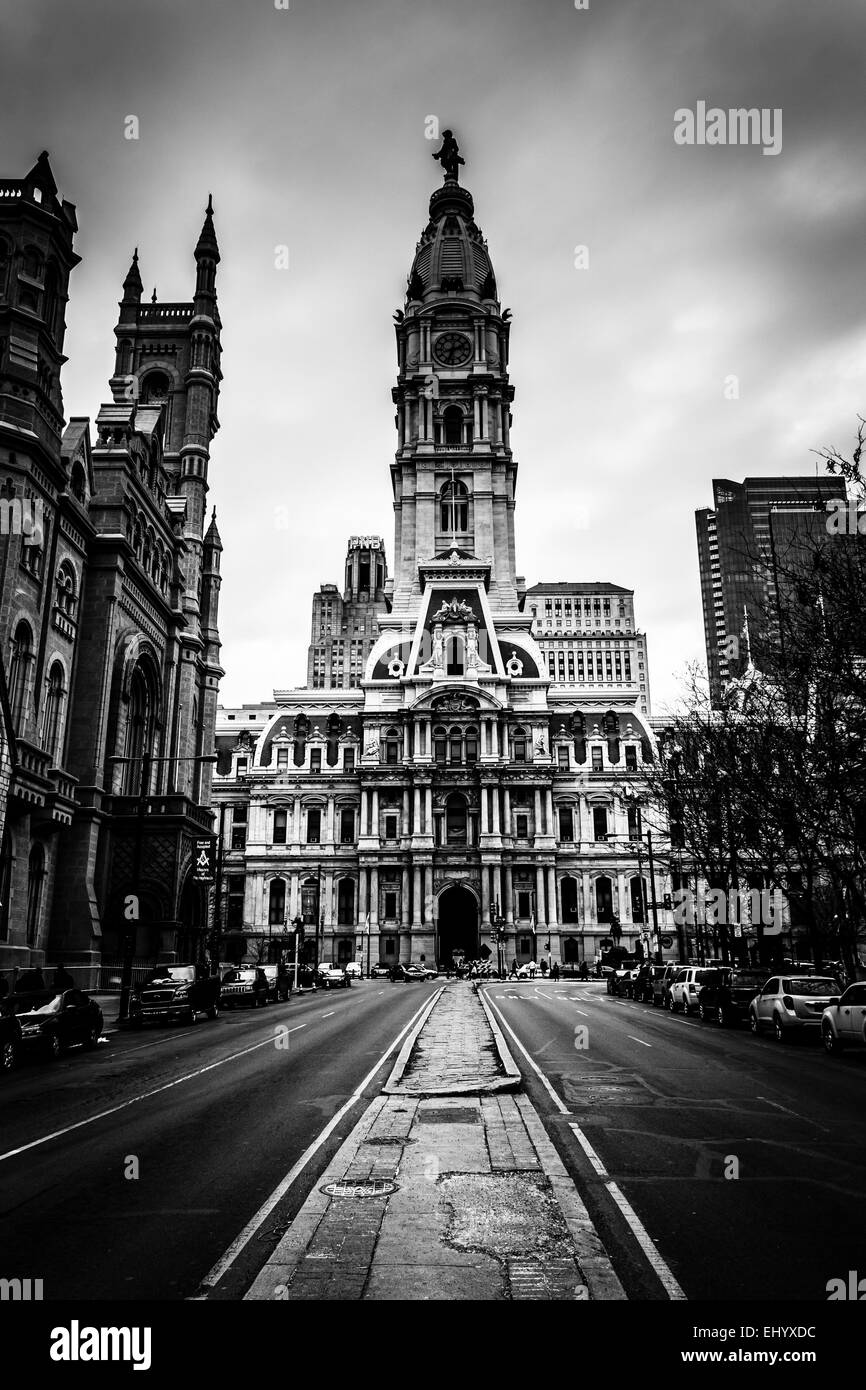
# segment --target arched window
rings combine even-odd
[[[8,285],[12,261],[12,250],[11,243],[4,237],[0,237],[0,299],[8,298]]]
[[[58,302],[59,279],[57,268],[54,262],[49,262],[46,270],[43,315],[44,321],[49,334],[55,335],[57,327],[56,321]]]
[[[595,882],[595,888],[597,915],[598,923],[610,923],[613,919],[613,887],[611,879],[606,876],[599,876]]]
[[[452,479],[445,483],[440,493],[440,512],[441,530],[448,534],[468,531],[468,502],[469,494],[466,486],[462,481]]]
[[[400,743],[401,743],[399,730],[396,728],[391,728],[386,731],[384,742],[384,760],[387,765],[397,765],[400,761]]]
[[[286,881],[281,878],[276,878],[271,881],[269,891],[269,926],[284,925],[286,917],[285,907],[286,903]]]
[[[514,728],[511,743],[513,761],[525,763],[527,760],[527,739],[525,730],[521,727]]]
[[[293,754],[293,761],[295,766],[303,766],[305,759],[306,743],[309,732],[309,721],[305,715],[300,715],[295,722]]]
[[[467,765],[476,763],[478,759],[478,729],[471,727],[466,730],[465,737],[465,757]]]
[[[52,766],[60,766],[62,759],[63,727],[63,710],[66,693],[63,669],[59,661],[55,661],[51,666],[47,682],[47,690],[43,718],[42,742],[44,750],[49,754]]]
[[[74,616],[76,605],[76,576],[74,568],[69,561],[63,561],[58,569],[56,580],[56,603],[61,612],[69,617]]]
[[[454,793],[447,798],[446,805],[446,843],[451,844],[466,844],[468,839],[467,826],[467,809],[465,800],[460,794]]]
[[[455,405],[450,405],[442,411],[442,443],[453,446],[460,446],[469,440],[464,440],[464,426],[465,416],[460,407]]]
[[[608,747],[608,760],[613,766],[619,762],[620,756],[619,723],[617,715],[611,711],[605,715],[604,721],[605,735]]]
[[[30,673],[33,660],[33,636],[29,624],[22,620],[16,628],[13,643],[13,650],[10,673],[10,696],[13,719],[19,732],[22,731],[27,715],[29,696]]]
[[[71,490],[76,499],[81,502],[86,501],[86,477],[84,467],[78,459],[72,467],[71,478]]]
[[[578,922],[578,884],[576,878],[569,876],[564,876],[561,883],[562,921],[566,923]]]
[[[170,388],[169,378],[164,372],[150,372],[141,384],[140,403],[154,405],[167,401]]]
[[[43,258],[37,247],[29,246],[25,248],[22,261],[22,273],[31,279],[40,280],[42,277]]]
[[[45,874],[45,854],[41,844],[35,842],[31,847],[28,864],[27,934],[27,946],[34,947],[37,942]]]
[[[433,741],[434,761],[438,764],[447,764],[447,736],[446,731],[443,727],[439,726],[433,730]]]
[[[288,817],[286,808],[277,808],[274,813],[273,834],[273,844],[285,844],[287,839],[287,825]]]
[[[342,878],[338,884],[338,926],[354,925],[354,911],[355,889],[354,880],[347,878]]]
[[[131,675],[128,698],[123,770],[123,794],[128,795],[137,795],[140,789],[141,763],[143,751],[153,751],[155,727],[155,695],[145,671],[139,663]]]

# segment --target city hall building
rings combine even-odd
[[[222,957],[259,958],[285,948],[284,929],[299,918],[304,922],[304,956],[338,962],[451,962],[503,951],[505,965],[532,959],[591,964],[613,937],[632,949],[653,914],[639,783],[653,746],[645,638],[635,627],[631,591],[609,584],[537,584],[529,596],[517,569],[515,527],[518,464],[511,447],[513,387],[509,378],[510,311],[502,311],[489,249],[452,163],[434,194],[410,270],[404,308],[396,314],[396,453],[391,467],[395,528],[391,566],[377,536],[350,540],[343,591],[327,584],[315,595],[307,687],[274,691],[273,701],[218,711],[215,792],[223,849],[219,907]],[[662,845],[655,897],[670,889]],[[554,616],[568,593],[569,626],[559,632]]]

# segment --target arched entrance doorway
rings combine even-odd
[[[452,965],[456,953],[462,953],[466,959],[477,959],[479,954],[478,908],[475,898],[469,890],[458,884],[453,884],[442,892],[438,901],[438,951],[439,965],[446,969]]]

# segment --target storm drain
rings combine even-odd
[[[331,1197],[342,1198],[353,1198],[357,1199],[390,1195],[398,1191],[398,1183],[385,1179],[357,1179],[355,1180],[341,1180],[330,1183],[320,1188],[322,1193]]]
[[[422,1124],[451,1123],[461,1124],[478,1122],[480,1115],[480,1110],[470,1107],[461,1108],[423,1109],[418,1111],[416,1123]]]
[[[404,1146],[410,1144],[416,1143],[417,1141],[406,1136],[402,1137],[396,1136],[389,1136],[371,1137],[363,1140],[364,1145],[387,1146]]]

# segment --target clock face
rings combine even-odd
[[[452,332],[447,332],[440,335],[436,340],[434,347],[435,356],[442,363],[446,365],[455,365],[465,362],[470,358],[472,351],[472,345],[469,338],[462,333]]]

